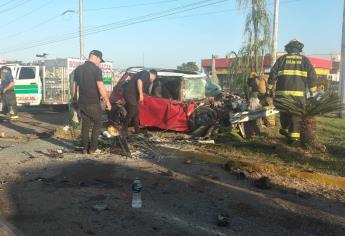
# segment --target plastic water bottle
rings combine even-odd
[[[133,181],[132,188],[132,208],[141,208],[142,206],[141,192],[142,188],[142,184],[140,179],[138,178],[137,178]]]

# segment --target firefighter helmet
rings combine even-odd
[[[250,78],[256,78],[258,76],[256,72],[251,72],[250,74]]]
[[[288,49],[298,49],[299,51],[303,51],[302,50],[304,46],[305,45],[296,39],[292,39],[289,43],[285,45],[285,49],[288,51]]]

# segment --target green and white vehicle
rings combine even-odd
[[[56,59],[46,60],[40,65],[30,65],[8,64],[0,65],[1,66],[5,65],[11,68],[12,74],[14,78],[17,103],[19,106],[24,105],[32,106],[43,105],[66,105],[70,102],[71,82],[73,79],[74,71],[76,67],[84,63],[84,60],[69,58],[65,59]],[[110,93],[114,85],[113,78],[112,62],[106,62],[101,64],[103,80],[107,90]]]

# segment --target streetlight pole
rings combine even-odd
[[[342,32],[342,36],[341,55],[341,62],[340,75],[339,88],[339,92],[341,100],[341,101],[344,105],[345,101],[345,0],[344,1],[343,19]],[[340,112],[339,115],[341,118],[345,118],[345,112],[344,110]]]
[[[84,57],[84,36],[83,19],[83,0],[79,0],[79,30],[80,46],[80,59],[82,60]]]
[[[279,0],[275,0],[274,20],[273,26],[273,30],[272,47],[272,64],[273,66],[276,60],[277,52],[277,47],[278,29],[279,11]]]

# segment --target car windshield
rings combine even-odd
[[[217,96],[220,92],[221,94],[221,88],[216,84],[206,77],[185,77],[184,79],[184,83],[183,100],[187,101],[190,100],[201,100],[207,97],[212,97]]]

